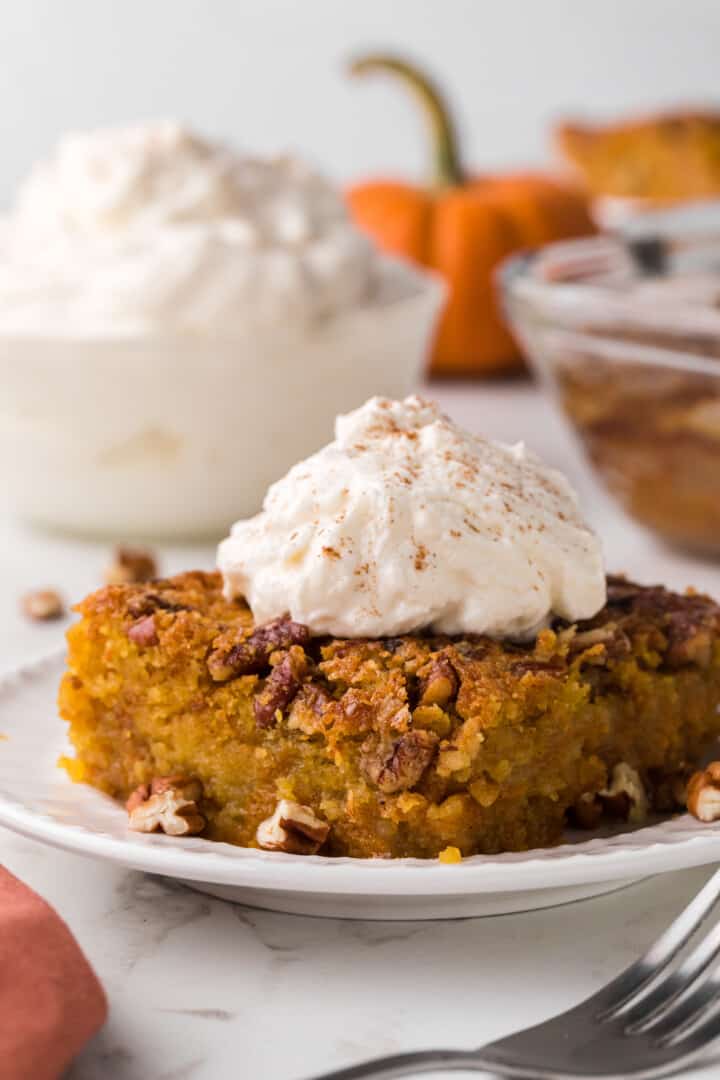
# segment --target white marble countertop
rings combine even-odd
[[[381,923],[312,919],[268,913],[226,904],[166,881],[54,850],[0,829],[0,860],[53,904],[72,928],[104,983],[112,1006],[108,1024],[71,1069],[70,1080],[296,1080],[370,1056],[431,1046],[472,1047],[549,1016],[587,996],[633,960],[703,883],[711,868],[669,874],[594,900],[524,915],[427,923]],[[625,520],[596,489],[560,423],[530,387],[522,382],[471,389],[460,386],[431,387],[448,411],[468,427],[507,440],[522,438],[572,477],[605,541],[609,567],[681,588],[691,582],[720,596],[720,565],[690,560],[665,550]],[[17,614],[17,595],[30,588],[54,584],[74,599],[98,585],[108,546],[45,536],[0,519],[0,667],[6,669],[57,646],[63,627],[29,625]],[[211,548],[161,549],[163,572],[213,564]],[[717,1076],[718,1064],[683,1074],[689,1080]]]

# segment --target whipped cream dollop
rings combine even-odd
[[[362,302],[373,290],[375,255],[368,240],[351,224],[340,191],[301,161],[292,157],[262,159],[241,155],[198,136],[173,123],[65,135],[50,158],[37,164],[19,191],[15,207],[0,225],[0,328],[22,332],[128,332],[160,327],[186,330],[216,328],[231,334],[236,327],[283,320],[319,319]]]
[[[229,597],[245,596],[258,623],[287,613],[319,635],[383,637],[429,628],[446,634],[486,634],[498,638],[525,638],[537,632],[552,614],[571,621],[593,616],[605,603],[606,589],[601,545],[580,514],[577,497],[563,474],[547,467],[521,444],[505,445],[471,435],[454,424],[432,403],[413,396],[397,402],[375,397],[354,412],[337,418],[334,441],[295,467],[269,489],[261,514],[236,524],[219,549],[218,561]]]

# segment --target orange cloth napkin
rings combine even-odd
[[[0,1080],[57,1080],[86,1042],[103,1024],[107,1015],[107,1003],[103,989],[65,923],[41,898],[0,866]]]

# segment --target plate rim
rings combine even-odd
[[[698,826],[694,835],[668,829],[668,825],[686,820],[687,814],[631,832],[526,852],[473,856],[454,864],[443,864],[437,859],[363,859],[347,857],[298,856],[266,852],[198,838],[177,839],[163,836],[128,833],[120,838],[94,827],[60,822],[23,803],[0,786],[0,824],[27,837],[61,849],[148,872],[181,879],[292,893],[360,894],[371,896],[431,896],[534,891],[578,884],[638,878],[720,860],[720,824]],[[0,712],[28,682],[60,675],[66,661],[64,648],[0,673]],[[122,815],[122,809],[109,797],[83,784],[83,789]],[[60,736],[62,723],[53,708],[53,718]],[[68,789],[77,786],[67,777]]]

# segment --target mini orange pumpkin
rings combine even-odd
[[[461,164],[452,118],[437,88],[415,67],[396,57],[373,55],[359,58],[349,68],[354,75],[385,71],[399,77],[420,100],[429,122],[434,150],[435,178],[432,186],[422,187],[401,181],[377,180],[350,187],[347,197],[354,218],[386,252],[402,255],[445,276],[451,290],[438,329],[429,371],[437,375],[475,375],[521,367],[521,356],[502,318],[492,278],[497,265],[512,252],[538,247],[551,241],[593,232],[586,197],[571,185],[541,173],[523,172],[485,176],[466,176]]]

